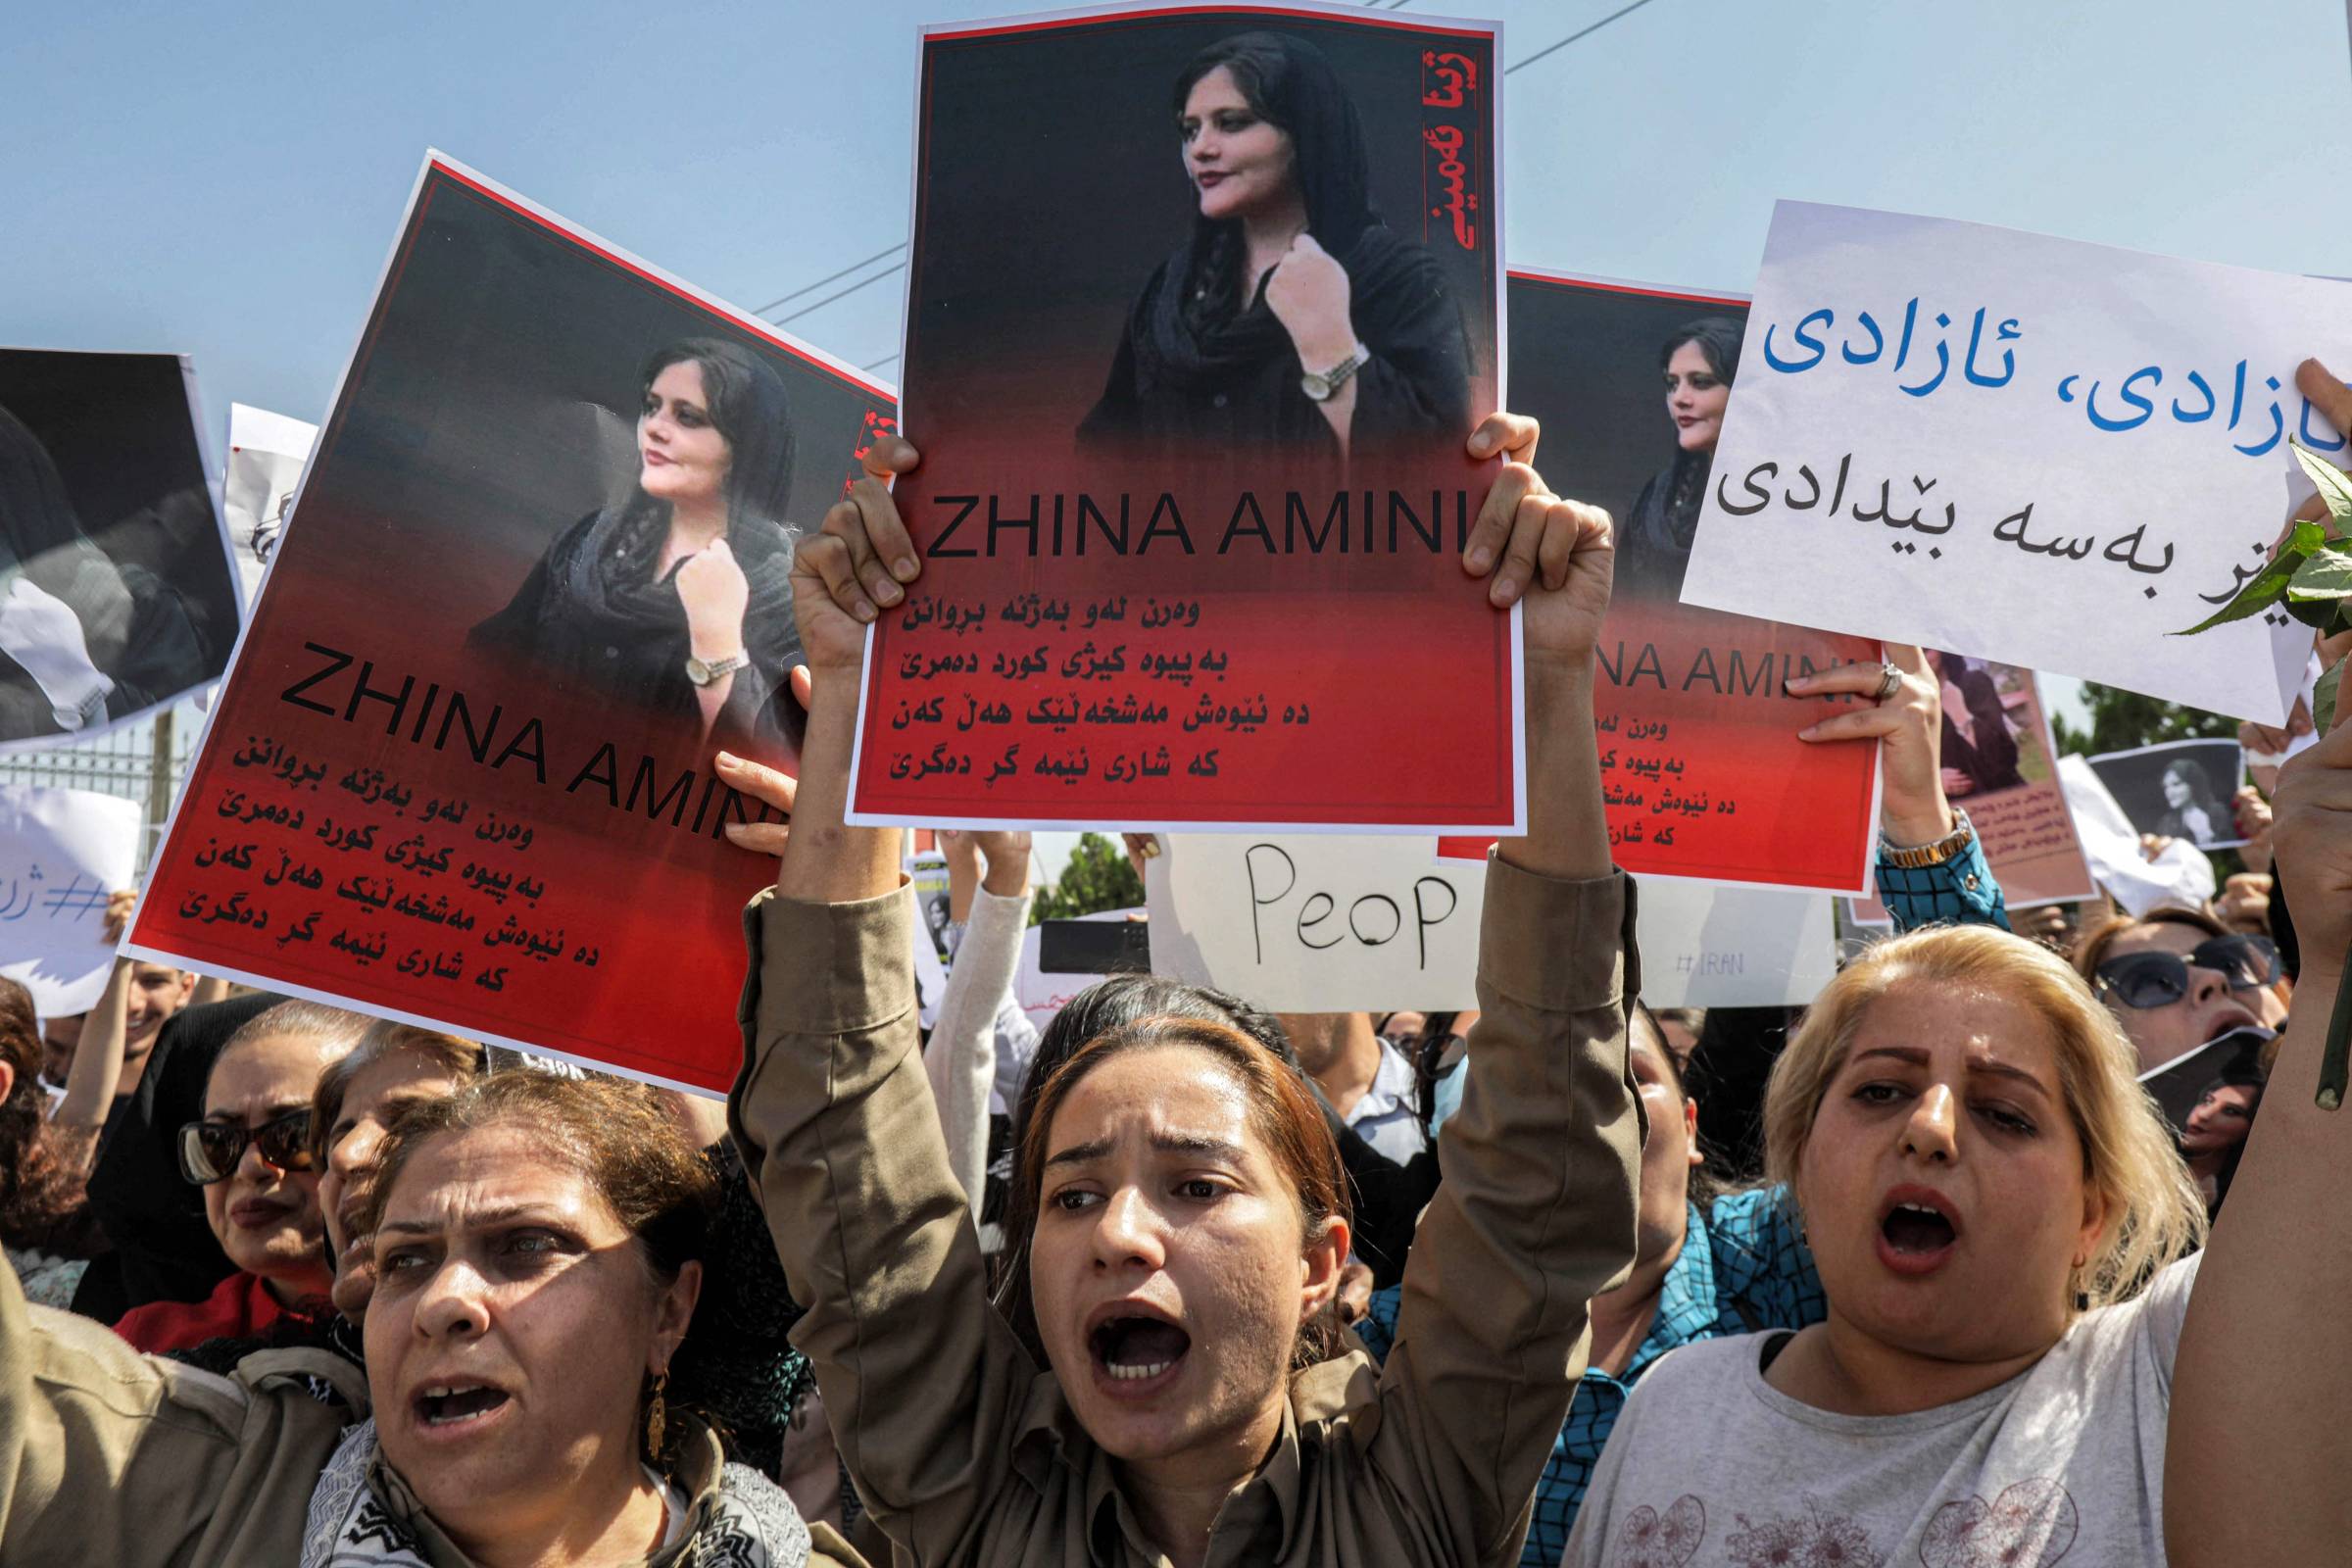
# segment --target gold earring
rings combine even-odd
[[[666,1372],[656,1373],[652,1395],[646,1413],[646,1442],[649,1460],[658,1463],[662,1454],[666,1416],[664,1394],[666,1386]]]

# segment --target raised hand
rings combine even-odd
[[[1303,371],[1316,374],[1329,369],[1352,354],[1356,340],[1351,321],[1351,284],[1345,270],[1309,233],[1300,233],[1275,269],[1264,289],[1267,306],[1290,336]]]
[[[796,548],[792,577],[795,611],[805,653],[816,681],[831,673],[856,670],[863,650],[866,627],[881,611],[904,602],[905,585],[917,577],[921,564],[886,484],[892,477],[914,470],[920,460],[915,448],[899,437],[877,439],[863,459],[864,472],[845,499],[828,510],[819,533],[804,540]]]
[[[1526,656],[1530,662],[1584,662],[1596,645],[1613,579],[1614,526],[1606,511],[1554,495],[1533,466],[1541,429],[1536,419],[1496,413],[1481,422],[1466,444],[1472,457],[1505,459],[1466,541],[1462,564],[1471,575],[1490,578],[1488,598],[1498,610],[1526,598],[1523,626]]]
[[[1940,758],[1940,684],[1923,651],[1908,645],[1885,644],[1883,664],[1857,663],[1788,680],[1785,688],[1794,696],[1858,696],[1872,699],[1874,704],[1820,720],[1799,731],[1798,738],[1812,744],[1874,738],[1882,742],[1882,827],[1889,841],[1904,848],[1934,844],[1953,832],[1957,823],[1947,799]],[[1900,677],[1891,692],[1880,698],[1889,668]]]
[[[709,662],[740,656],[744,648],[743,628],[749,601],[749,582],[724,539],[718,539],[681,564],[673,579],[688,619],[692,655]]]

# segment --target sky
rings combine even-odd
[[[1012,5],[941,0],[646,6],[607,0],[170,5],[89,1],[13,9],[0,61],[0,138],[20,150],[0,187],[0,344],[192,354],[218,453],[232,399],[318,420],[359,332],[425,147],[442,149],[616,243],[749,310],[790,294],[791,331],[884,378],[896,371],[904,273],[832,297],[894,265],[894,253],[812,289],[808,285],[905,240],[909,200],[916,24],[1004,14]],[[1501,19],[1505,75],[1505,245],[1511,263],[1662,284],[1744,290],[1753,278],[1774,199],[1788,197],[1932,214],[2281,271],[2352,273],[2352,206],[2340,194],[2352,72],[2340,0],[1409,0],[1412,11]]]

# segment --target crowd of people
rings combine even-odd
[[[1791,681],[1825,706],[1801,742],[1882,750],[1880,886],[1897,934],[1857,952],[1802,1013],[1644,1006],[1631,881],[1612,866],[1593,733],[1593,648],[1613,588],[1612,519],[1544,485],[1531,420],[1492,416],[1468,451],[1503,461],[1462,557],[1496,608],[1525,607],[1529,830],[1497,845],[1487,878],[1475,1012],[1287,1015],[1150,974],[1104,980],[1036,1028],[1011,998],[1031,895],[1026,834],[949,834],[951,971],[931,1029],[919,1025],[901,832],[846,822],[862,640],[924,569],[887,488],[919,455],[888,437],[791,568],[806,737],[798,779],[719,751],[724,780],[789,819],[732,826],[751,897],[741,1072],[726,1102],[512,1058],[464,1039],[121,958],[88,1014],[40,1019],[18,985],[0,998],[0,1561],[32,1563],[1048,1565],[2308,1563],[2341,1560],[2351,1264],[2314,1224],[2352,1178],[2352,1142],[2310,1096],[2352,938],[2352,725],[2337,725],[2233,808],[2259,825],[2264,897],[2078,916],[2021,935],[1953,788],[1951,737],[1992,758],[2000,716],[1919,649]],[[2176,1125],[2140,1080],[2221,1043],[2208,1084]],[[2314,368],[2306,391],[2352,430],[2352,395]],[[1706,341],[1668,369],[1700,377]]]

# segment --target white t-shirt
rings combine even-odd
[[[2163,1549],[2162,1476],[2174,1356],[2199,1260],[2195,1256],[2165,1269],[2136,1299],[2085,1314],[2039,1362],[2006,1383],[1965,1400],[1905,1415],[1862,1418],[1816,1410],[1769,1387],[1758,1364],[1769,1334],[1697,1342],[1669,1352],[1634,1388],[1600,1458],[1564,1555],[1562,1568],[2161,1568]]]
[[[1384,1039],[1379,1041],[1380,1062],[1371,1085],[1347,1112],[1345,1120],[1368,1145],[1394,1163],[1406,1164],[1428,1147],[1428,1136],[1419,1119],[1418,1075],[1411,1059]]]

